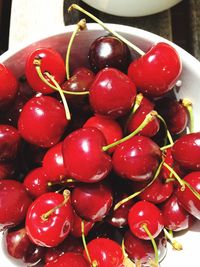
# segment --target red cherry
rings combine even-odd
[[[13,178],[14,175],[16,170],[16,162],[0,162],[0,180],[6,179],[10,179]]]
[[[108,213],[112,205],[113,201],[112,194],[110,188],[105,185],[102,183],[97,183],[93,184],[84,184],[75,188],[72,193],[72,198],[71,196],[73,206],[78,215],[83,218],[87,220],[95,222],[97,221],[101,221]]]
[[[51,247],[56,246],[64,240],[69,233],[73,223],[73,211],[69,199],[64,198],[64,196],[58,193],[52,193],[46,193],[37,198],[32,204],[29,208],[27,213],[26,220],[26,230],[28,235],[32,242],[38,245],[47,247]],[[47,213],[51,210],[50,214]]]
[[[150,138],[142,136],[135,136],[128,140],[118,145],[114,152],[112,160],[114,169],[119,176],[130,179],[136,181],[142,181],[147,180],[152,178],[158,166],[161,159],[161,153],[160,149],[157,144],[153,142]]]
[[[88,236],[87,235],[92,228],[94,224],[94,222],[84,221],[86,220],[84,220],[75,213],[77,212],[74,212],[74,222],[70,233],[71,233],[72,236],[77,237],[81,237],[82,235],[82,228],[81,224],[83,220],[84,225],[84,236]]]
[[[51,88],[41,80],[36,71],[34,60],[37,59],[41,60],[41,69],[42,73],[47,72],[52,75],[59,84],[61,84],[65,79],[65,65],[63,60],[60,54],[56,51],[50,48],[39,48],[35,50],[28,56],[26,63],[25,70],[25,72],[27,80],[30,85],[35,91],[47,94],[54,92],[54,89]],[[48,81],[48,82],[53,83],[47,78],[49,77],[45,77]]]
[[[172,195],[163,205],[161,208],[164,220],[164,226],[169,229],[173,231],[179,231],[187,229],[190,227],[193,220],[191,215],[183,208],[181,206],[178,202],[178,200],[176,196],[174,195]]]
[[[23,138],[28,142],[35,145],[43,147],[50,147],[58,143],[61,138],[68,123],[65,115],[64,106],[57,100],[52,97],[48,96],[41,96],[37,97],[34,97],[27,102],[24,107],[20,115],[18,123],[18,128]]]
[[[43,168],[44,168],[47,175],[49,181],[60,181],[64,179],[65,178],[69,177],[69,176],[64,165],[63,155],[62,150],[63,142],[61,142],[57,144],[49,149],[46,153],[43,159]]]
[[[87,120],[83,126],[83,128],[93,127],[96,128],[102,132],[106,140],[107,144],[110,144],[122,139],[123,135],[122,129],[121,128],[119,124],[114,120],[110,118],[105,117],[98,115],[94,115],[96,116],[91,117]],[[113,152],[115,149],[115,147],[111,149],[110,148],[109,152]]]
[[[139,201],[133,205],[129,212],[128,219],[129,226],[132,233],[139,238],[147,240],[151,239],[150,238],[147,234],[143,228],[143,225],[146,225],[151,234],[154,238],[158,236],[162,230],[164,226],[163,217],[161,211],[155,205],[150,202],[143,200]]]
[[[14,160],[16,157],[19,151],[21,140],[21,138],[19,132],[13,127],[9,125],[2,125],[1,123],[0,128],[0,161],[7,161]]]
[[[177,140],[172,148],[172,155],[175,161],[176,161],[183,167],[187,169],[194,170],[200,170],[200,132],[196,132],[198,133],[193,133],[187,134],[182,136]]]
[[[0,224],[2,224],[3,228],[11,226],[15,226],[21,223],[24,219],[29,206],[31,204],[31,200],[23,185],[20,183],[16,181],[12,180],[4,180],[0,181]]]
[[[178,198],[178,202],[191,214],[195,217],[199,219],[200,219],[200,202],[199,198],[197,198],[191,190],[186,186],[184,191],[179,187],[177,192],[176,194]],[[200,172],[192,172],[190,173],[184,177],[184,180],[190,185],[200,194]]]
[[[103,135],[98,129],[94,128],[86,128],[84,129],[80,129],[73,132],[65,138],[63,145],[63,153],[64,163],[67,171],[71,177],[79,181],[91,183],[100,181],[106,177],[110,171],[111,167],[111,161],[110,156],[103,152],[102,148],[106,143]]]
[[[117,117],[122,116],[129,112],[134,103],[135,98],[136,94],[136,89],[134,83],[130,80],[128,76],[116,69],[112,68],[106,68],[98,72],[90,88],[89,100],[92,107],[97,114],[105,115],[112,117]]]
[[[13,74],[5,65],[1,64],[0,65],[0,109],[4,109],[5,108],[14,101],[15,98],[18,90],[18,84],[17,80]]]
[[[120,245],[118,244],[114,241],[110,239],[104,238],[97,238],[90,241],[87,245],[87,246],[92,262],[96,262],[98,267],[122,267],[124,258]],[[86,252],[84,252],[84,256],[87,261],[88,261],[88,256],[87,258]]]
[[[138,89],[143,93],[151,97],[156,97],[161,96],[172,89],[176,82],[180,74],[182,69],[182,65],[178,54],[176,50],[170,45],[162,42],[155,45],[144,55],[138,59],[132,62],[129,66],[128,75],[135,84]]]

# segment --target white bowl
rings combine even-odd
[[[162,41],[169,43],[176,48],[183,62],[183,70],[180,78],[182,82],[182,85],[180,91],[176,93],[177,99],[187,97],[191,99],[194,106],[195,120],[194,122],[196,131],[200,131],[200,125],[199,121],[200,111],[200,90],[199,92],[200,84],[200,62],[188,53],[179,47],[173,44],[165,39],[146,31],[127,26],[113,24],[109,24],[110,28],[117,31],[140,47],[144,51],[148,50],[153,44]],[[20,76],[24,73],[25,60],[29,51],[40,46],[47,47],[51,47],[57,50],[64,56],[66,51],[67,44],[69,40],[70,34],[74,29],[74,25],[60,28],[55,35],[45,37],[41,40],[32,41],[32,43],[24,44],[22,48],[17,51],[13,50],[7,52],[0,57],[0,62],[2,62],[10,68],[18,78]],[[196,244],[200,239],[200,221],[197,221],[190,230],[177,238],[183,245],[183,251],[173,251],[168,244],[168,251],[167,255],[161,264],[161,267],[172,267],[179,266],[183,267],[194,266],[198,266],[199,258],[199,248]],[[71,62],[74,67],[82,66],[87,60],[88,48],[95,38],[107,34],[98,24],[88,24],[87,27],[89,29],[79,33],[73,46],[71,57]],[[21,266],[21,264],[17,265],[17,263],[9,258],[0,246],[0,253],[1,265],[6,267]],[[0,245],[1,243],[2,236],[0,236]]]
[[[84,0],[82,1],[93,7],[97,9],[106,13],[119,16],[128,16],[126,17],[134,16],[132,17],[144,16],[157,13],[166,10],[170,8],[181,1],[182,0],[129,0]]]

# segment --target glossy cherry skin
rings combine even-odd
[[[36,198],[45,193],[49,191],[50,191],[50,187],[48,187],[48,177],[44,169],[45,168],[40,167],[32,170],[27,174],[23,182],[24,185],[29,194],[30,195],[34,198]]]
[[[178,200],[176,195],[173,195],[162,205],[161,210],[163,215],[164,221],[164,226],[169,229],[173,231],[179,231],[187,229],[190,227],[193,220],[192,218],[193,218],[178,202]]]
[[[156,170],[159,165],[159,161],[161,160],[161,153],[160,149],[157,144],[153,142],[150,138],[142,136],[135,136],[130,139],[118,145],[114,152],[112,160],[113,166],[116,173],[122,177],[132,180],[137,181],[142,181],[147,180],[152,178]]]
[[[87,120],[83,126],[83,128],[93,127],[96,128],[102,132],[106,140],[107,144],[110,144],[119,140],[122,139],[123,135],[122,129],[117,121],[113,120],[113,119],[98,115],[94,115],[96,116],[91,117]],[[111,154],[115,149],[115,147],[114,147],[108,151],[110,152]]]
[[[131,57],[129,49],[126,44],[117,38],[113,36],[101,36],[94,41],[90,47],[88,56],[90,65],[93,71],[97,72],[106,67],[112,67],[118,69],[122,71],[126,71],[130,62]]]
[[[140,239],[133,235],[129,229],[125,234],[124,237],[124,242],[125,250],[131,260],[133,260],[135,263],[140,262],[146,266],[151,259],[152,261],[155,257],[155,255],[152,244],[150,240],[146,240]],[[156,243],[158,248],[159,258],[159,263],[165,257],[167,250],[167,241],[163,234],[160,234],[155,240]]]
[[[20,146],[21,142],[21,137],[17,129],[13,127],[10,125],[6,125],[0,124],[0,161],[10,161],[15,159],[16,158],[19,151]]]
[[[42,73],[47,72],[52,75],[59,84],[61,84],[65,79],[65,65],[63,60],[60,54],[56,51],[50,48],[39,48],[35,50],[28,56],[26,63],[25,69],[25,73],[27,80],[29,84],[35,91],[40,92],[44,94],[48,94],[54,92],[55,92],[55,90],[51,88],[41,80],[36,71],[34,61],[36,59],[40,59],[41,61],[41,69]],[[51,84],[52,82],[48,79],[50,78],[45,77]]]
[[[43,168],[44,168],[47,175],[49,181],[60,181],[69,176],[64,165],[63,155],[62,150],[63,143],[61,142],[48,149],[43,159]]]
[[[185,209],[191,214],[198,219],[200,219],[200,202],[198,198],[192,193],[190,189],[186,186],[184,191],[183,192],[179,186],[177,193],[176,193],[178,200],[178,201],[182,206]],[[185,176],[184,179],[187,183],[189,183],[200,195],[200,172],[198,171],[196,172],[192,172]]]
[[[27,233],[29,237],[34,244],[46,247],[51,247],[56,246],[64,240],[69,233],[71,228],[73,224],[73,211],[69,200],[65,203],[63,203],[64,199],[63,195],[56,193],[46,193],[37,198],[32,204],[29,208],[27,213],[26,220],[26,225],[25,223]],[[59,207],[54,211],[45,219],[41,216],[43,215],[55,207]]]
[[[18,82],[14,75],[13,74],[5,65],[1,64],[0,65],[0,109],[4,109],[8,107],[7,106],[13,102],[17,94],[18,88]]]
[[[102,148],[106,143],[105,139],[102,133],[98,129],[94,128],[83,128],[85,129],[80,129],[73,132],[64,139],[63,146],[63,153],[64,163],[67,171],[71,177],[79,181],[84,182],[90,183],[97,182],[103,179],[107,176],[111,169],[111,161],[110,156],[103,152]]]
[[[131,232],[137,237],[142,239],[149,240],[150,238],[147,234],[143,228],[144,223],[146,225],[151,234],[154,238],[158,236],[162,230],[164,226],[164,223],[162,214],[158,207],[150,202],[143,200],[139,201],[133,205],[129,212],[128,218],[128,222]]]
[[[112,193],[111,192],[110,188],[105,185],[102,183],[96,183],[94,184],[84,184],[75,188],[72,193],[71,200],[72,200],[72,204],[75,210],[78,215],[86,220],[93,221],[93,222],[100,221],[107,215],[112,205],[113,201]]]
[[[196,170],[200,170],[200,132],[195,132],[197,133],[192,133],[181,136],[174,144],[172,148],[172,155],[175,161],[176,161],[184,168],[196,171]]]
[[[44,267],[67,267],[65,266],[74,267],[90,267],[89,263],[87,263],[87,262],[81,254],[73,252],[67,252],[60,256],[54,261],[52,261],[44,265]]]
[[[154,108],[154,103],[147,98],[143,96],[142,100],[137,110],[129,116],[127,123],[127,129],[128,133],[130,133],[137,129],[144,120],[147,114],[149,114]],[[150,137],[154,136],[159,130],[160,126],[160,124],[158,118],[155,117],[152,121],[147,124],[140,132],[139,134],[142,135]]]
[[[104,238],[96,238],[89,242],[87,245],[92,261],[96,261],[98,267],[122,267],[124,258],[120,245],[114,241],[110,239]],[[84,257],[88,262],[88,258],[85,251],[84,252]]]
[[[156,97],[161,96],[172,89],[180,75],[182,68],[182,64],[179,56],[176,50],[170,45],[163,42],[161,42],[154,45],[145,55],[134,61],[129,65],[128,71],[128,75],[135,84],[138,89],[143,93],[151,97]]]
[[[71,229],[70,234],[75,237],[81,237],[82,235],[82,229],[81,225],[82,221],[84,222],[84,236],[87,236],[89,232],[92,228],[94,224],[94,222],[88,221],[83,220],[82,218],[75,213],[77,212],[74,212],[74,220],[73,225]]]
[[[11,226],[15,226],[21,223],[24,219],[26,215],[26,213],[32,201],[22,184],[16,181],[12,180],[1,180],[0,183],[0,222],[1,228],[6,228]]]
[[[129,112],[133,105],[135,100],[136,92],[136,88],[133,82],[129,78],[129,77],[120,71],[116,69],[112,68],[106,68],[100,71],[99,71],[94,80],[90,88],[89,100],[94,112],[101,115],[105,115],[111,117],[119,117],[124,115]]]
[[[64,106],[57,100],[52,97],[48,96],[37,96],[39,97],[34,97],[27,102],[24,107],[20,115],[18,123],[18,128],[21,135],[26,141],[32,144],[42,147],[50,147],[58,143],[61,138],[68,123],[65,113]]]

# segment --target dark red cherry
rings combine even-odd
[[[182,136],[177,140],[172,148],[172,155],[175,161],[176,161],[183,167],[187,169],[194,170],[200,170],[200,132],[195,132],[197,133],[193,133],[187,134]]]
[[[126,71],[130,62],[131,58],[129,49],[126,44],[117,38],[113,36],[102,36],[98,38],[92,43],[92,44],[89,49],[89,56],[88,54],[89,62],[91,67],[94,72],[97,72],[106,67],[112,67],[118,69],[122,71]]]
[[[161,42],[156,44],[144,55],[138,59],[132,62],[129,66],[128,75],[135,84],[139,91],[151,97],[156,97],[161,96],[172,89],[180,75],[182,69],[182,65],[178,54],[176,50],[170,45],[166,43]]]
[[[125,250],[128,255],[128,257],[136,263],[139,262],[145,266],[147,266],[146,263],[147,265],[151,259],[152,261],[155,257],[154,249],[150,240],[145,240],[138,238],[131,233],[132,232],[128,230],[125,234],[124,237],[124,242]],[[167,250],[167,241],[163,234],[161,233],[155,240],[156,243],[158,248],[159,258],[159,263],[165,257]]]
[[[128,222],[131,232],[137,237],[142,239],[149,240],[150,238],[142,226],[146,225],[151,234],[154,238],[158,236],[162,230],[164,226],[164,223],[162,214],[158,207],[150,202],[143,200],[135,203],[132,207],[129,212],[128,218]]]
[[[78,215],[86,220],[89,220],[94,222],[99,221],[101,221],[108,213],[112,205],[113,201],[112,193],[111,192],[110,188],[102,183],[96,183],[94,184],[84,184],[75,188],[72,193],[72,198],[71,196],[73,206],[75,210]]]
[[[46,153],[43,159],[43,168],[44,168],[47,175],[49,181],[60,181],[64,179],[65,178],[69,177],[69,176],[64,165],[63,155],[62,150],[63,142],[61,142],[57,144],[49,149]]]
[[[112,68],[106,68],[100,71],[99,71],[94,80],[90,88],[89,100],[92,107],[95,113],[112,117],[119,117],[124,115],[129,112],[132,107],[133,106],[136,94],[136,88],[133,82],[129,78],[129,77],[120,71],[116,69]]]
[[[76,214],[76,212],[74,212],[74,220],[73,225],[71,229],[70,234],[75,237],[81,237],[82,235],[82,221],[84,224],[84,236],[87,236],[89,232],[92,228],[94,224],[94,222],[88,221],[83,220],[81,217]]]
[[[0,162],[0,180],[7,179],[9,179],[13,178],[17,167],[16,166],[16,162]]]
[[[123,133],[119,123],[114,120],[110,118],[105,117],[98,115],[94,115],[96,116],[91,117],[87,120],[83,126],[83,128],[93,127],[96,128],[102,132],[106,140],[107,144],[110,144],[119,140],[122,139],[123,135]],[[110,148],[109,152],[113,152],[115,148],[115,147],[111,149]]]
[[[30,143],[38,146],[45,147],[50,147],[58,143],[61,138],[68,123],[65,113],[64,106],[57,100],[52,97],[48,96],[37,96],[39,97],[34,97],[27,102],[24,107],[20,115],[18,123],[18,128],[20,133],[25,140]]]
[[[185,209],[196,218],[200,219],[200,201],[190,189],[189,189],[186,185],[185,190],[181,190],[180,186],[176,194],[178,199],[178,201],[182,206]],[[200,172],[198,171],[196,172],[192,172],[185,176],[184,179],[190,186],[196,190],[199,195],[200,193]]]
[[[63,153],[64,163],[67,171],[71,177],[79,181],[90,183],[97,182],[103,179],[107,176],[110,171],[111,167],[111,159],[107,154],[103,152],[102,148],[106,143],[105,139],[102,133],[98,129],[94,128],[83,128],[85,129],[80,129],[73,132],[64,139],[63,146]]]
[[[31,200],[23,185],[20,183],[16,181],[12,180],[1,180],[0,183],[0,222],[1,228],[9,227],[11,226],[15,226],[21,223],[24,219],[26,215],[26,213],[32,201]]]
[[[179,203],[176,195],[173,195],[162,205],[161,210],[163,215],[164,221],[164,226],[169,229],[173,231],[179,231],[187,229],[190,227],[193,220],[192,218],[193,218]]]
[[[87,244],[88,250],[89,251],[92,262],[96,262],[98,267],[122,267],[123,265],[124,258],[121,247],[119,244],[114,241],[110,239],[104,238],[96,238],[91,241]],[[89,260],[87,256],[85,250],[83,256],[84,254],[85,259],[89,262]]]
[[[87,263],[87,262],[81,254],[73,252],[66,252],[60,256],[54,261],[52,261],[44,265],[44,267],[66,267],[64,266],[73,267],[90,267],[89,263]]]
[[[65,71],[65,65],[63,60],[60,54],[56,51],[50,48],[39,48],[35,50],[28,56],[26,63],[25,69],[25,73],[27,80],[30,85],[35,91],[47,94],[54,92],[55,90],[51,88],[41,80],[36,71],[34,60],[38,60],[37,59],[41,61],[41,69],[42,73],[47,72],[52,75],[59,84],[61,84],[65,79],[66,74]],[[52,83],[47,76],[45,77],[48,81],[48,82]]]
[[[1,64],[0,65],[0,109],[3,109],[10,105],[14,100],[17,94],[18,88],[18,82],[14,75],[13,74],[5,65]]]
[[[73,224],[73,211],[69,199],[58,193],[51,192],[53,193],[46,193],[37,198],[31,205],[28,210],[26,218],[26,230],[29,237],[34,244],[47,247],[52,247],[56,246],[64,240],[69,233],[71,228]]]
[[[130,179],[136,181],[142,181],[147,180],[152,178],[158,166],[161,159],[161,153],[160,149],[157,144],[153,142],[150,138],[142,136],[135,136],[128,140],[118,145],[114,152],[112,160],[113,166],[116,173],[122,177]]]
[[[0,127],[0,161],[10,161],[15,159],[16,158],[19,151],[21,140],[20,134],[19,133],[17,129],[9,125],[5,125],[1,124]]]

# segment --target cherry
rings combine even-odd
[[[73,132],[64,139],[63,148],[63,153],[64,163],[67,171],[71,177],[79,181],[90,183],[97,182],[103,179],[107,176],[110,171],[111,167],[111,160],[109,156],[103,152],[102,148],[106,143],[103,135],[98,129],[94,128],[86,128],[82,129],[79,129]]]
[[[185,209],[196,218],[200,219],[200,200],[187,186],[183,191],[179,186],[177,193],[176,193],[178,200],[178,201],[184,209]],[[192,172],[185,176],[184,179],[190,186],[196,190],[196,192],[200,194],[200,172],[198,171],[194,172]]]
[[[67,266],[72,267],[88,267],[90,266],[81,254],[73,252],[67,252],[60,256],[54,261],[52,261],[44,265],[44,267],[63,267]]]
[[[88,221],[83,220],[81,217],[76,214],[76,212],[74,212],[74,222],[70,233],[71,233],[72,236],[77,237],[81,237],[82,235],[82,229],[81,224],[83,221],[84,225],[84,235],[87,236],[87,235],[92,228],[94,224],[94,222]]]
[[[96,116],[91,117],[87,120],[83,126],[83,128],[94,127],[101,131],[103,134],[106,140],[107,144],[110,144],[122,139],[123,135],[122,129],[121,128],[119,124],[114,120],[110,118],[105,117],[98,115],[94,115]],[[115,149],[115,147],[114,147],[108,151],[110,152],[111,154]]]
[[[48,177],[48,180],[51,181],[60,181],[69,176],[64,165],[63,155],[62,150],[63,142],[61,142],[57,144],[49,149],[44,156],[43,161],[43,167]]]
[[[169,229],[173,231],[179,231],[187,229],[190,227],[193,220],[191,215],[183,208],[181,206],[178,202],[178,200],[176,195],[173,195],[162,205],[161,210],[163,215],[164,221],[164,226]]]
[[[65,79],[65,65],[63,60],[60,54],[56,51],[50,48],[39,48],[35,50],[28,56],[26,63],[25,69],[25,73],[27,80],[30,85],[35,91],[47,94],[54,92],[54,89],[51,88],[45,83],[41,80],[36,70],[36,67],[34,62],[35,60],[39,60],[41,64],[40,65],[42,73],[47,72],[52,75],[59,84],[63,83]],[[45,77],[51,84],[51,82],[49,78],[45,76]]]
[[[18,82],[14,75],[13,74],[5,65],[1,64],[0,65],[0,109],[4,109],[8,107],[14,100],[17,94],[18,88]]]
[[[180,74],[182,69],[182,65],[178,54],[176,50],[170,45],[166,43],[162,42],[156,44],[144,55],[130,64],[128,70],[128,75],[135,84],[139,91],[151,97],[156,97],[161,96],[172,89],[176,82]]]
[[[47,247],[51,247],[56,246],[64,240],[69,233],[71,228],[73,224],[73,211],[69,200],[69,196],[67,192],[63,195],[57,193],[51,192],[53,193],[46,193],[37,198],[31,205],[28,210],[26,218],[26,230],[28,235],[32,242],[38,245]]]
[[[78,215],[86,220],[93,221],[93,222],[100,221],[107,215],[112,205],[113,201],[113,199],[111,191],[109,187],[102,183],[97,183],[93,184],[84,184],[77,187],[73,190],[71,198],[73,206]]]
[[[20,115],[18,123],[18,128],[20,133],[25,140],[30,143],[38,146],[45,147],[50,147],[58,143],[61,138],[68,123],[66,119],[63,105],[57,100],[52,97],[48,96],[37,96],[39,97],[34,97],[27,102],[24,107]]]
[[[13,160],[16,158],[19,151],[21,140],[20,134],[19,133],[16,128],[13,127],[9,125],[2,125],[1,123],[0,128],[0,161],[8,161]]]
[[[23,185],[17,181],[11,180],[1,180],[0,183],[0,220],[1,228],[6,228],[11,226],[15,226],[21,223],[24,219],[26,215],[27,210],[31,203],[31,200]]]
[[[200,170],[200,132],[195,132],[197,133],[193,133],[187,134],[182,136],[177,140],[172,148],[172,155],[175,161],[176,161],[183,167],[187,169],[194,170]]]
[[[131,59],[131,57],[129,49],[126,44],[117,38],[113,36],[102,36],[98,38],[91,44],[91,45],[89,49],[89,55],[88,53],[89,62],[91,67],[94,72],[97,72],[106,67],[112,67],[118,69],[122,71],[127,71],[127,69]]]
[[[124,237],[124,244],[125,250],[127,253],[130,259],[137,263],[137,262],[145,266],[150,262],[150,260],[154,259],[154,252],[153,247],[151,243],[151,241],[147,240],[140,239],[133,235],[129,229],[125,234]],[[167,241],[163,234],[161,233],[155,240],[156,243],[158,248],[159,258],[159,262],[162,261],[166,254],[167,250]]]
[[[161,212],[157,206],[156,206],[150,202],[143,200],[135,203],[132,207],[129,212],[128,219],[129,226],[131,231],[136,237],[147,240],[151,238],[149,236],[146,232],[143,227],[145,225],[148,229],[151,234],[154,238],[158,236],[162,230],[164,226],[163,217]]]
[[[6,179],[10,179],[13,178],[16,170],[16,162],[0,162],[0,180]]]
[[[161,160],[161,153],[160,149],[157,144],[153,142],[150,138],[142,136],[134,136],[127,141],[122,143],[123,144],[118,145],[114,152],[112,160],[114,169],[119,176],[130,179],[136,181],[142,181],[147,180],[152,178],[155,172],[159,165],[159,161]]]
[[[90,92],[89,97],[90,104],[95,112],[95,113],[112,117],[119,117],[125,115],[131,108],[133,106],[136,94],[136,89],[134,83],[130,80],[128,76],[116,69],[112,68],[106,68],[100,71],[99,71],[94,80],[90,88]]]
[[[139,94],[136,98],[136,103],[137,105],[138,98],[142,98],[141,103],[140,101],[139,106],[134,113],[133,111],[131,115],[132,116],[129,116],[127,123],[127,129],[128,133],[130,133],[137,129],[139,126],[143,121],[148,113],[152,111],[154,108],[154,103],[147,98]],[[150,122],[141,130],[139,134],[150,137],[154,136],[159,130],[160,126],[159,119],[156,117]]]
[[[122,251],[121,247],[114,241],[110,239],[104,238],[97,238],[90,241],[87,245],[88,251],[91,259],[91,263],[88,257],[86,251],[84,251],[84,256],[87,261],[93,266],[104,267],[119,267],[123,266],[124,257]]]

